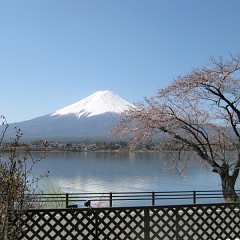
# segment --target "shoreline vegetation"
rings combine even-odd
[[[31,152],[124,152],[133,151],[146,152],[179,151],[183,150],[176,142],[169,144],[161,144],[161,142],[153,142],[143,143],[139,144],[132,149],[130,146],[128,141],[100,141],[88,140],[90,141],[68,142],[46,141],[36,141],[28,143],[28,147]],[[4,151],[8,153],[8,143],[6,143],[1,147],[5,147]],[[20,149],[26,147],[26,144],[20,144],[16,147]],[[235,149],[229,149],[229,151],[233,151]]]
[[[121,152],[128,151],[130,150],[129,143],[125,141],[92,141],[70,142],[51,142],[46,141],[44,142],[33,142],[29,143],[29,146],[32,152],[33,151],[56,152],[76,152],[107,151],[112,151]],[[153,143],[149,144],[141,144],[138,146],[134,148],[134,150],[139,151],[156,151],[157,149],[155,148]]]

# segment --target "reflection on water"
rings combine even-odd
[[[196,190],[220,190],[220,180],[217,174],[212,173],[210,169],[202,168],[196,164],[191,164],[188,172],[185,178],[180,177],[175,169],[166,168],[166,161],[170,160],[162,157],[161,153],[155,152],[130,153],[102,152],[59,152],[57,153],[48,153],[47,157],[41,161],[35,169],[35,174],[41,174],[47,171],[50,172],[49,177],[43,181],[50,182],[55,186],[60,187],[61,191],[70,193],[87,192],[98,192],[143,191],[153,191]]]

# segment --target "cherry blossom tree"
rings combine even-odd
[[[182,152],[195,152],[194,158],[211,167],[213,172],[220,176],[223,194],[225,201],[236,201],[238,197],[235,190],[236,181],[239,175],[240,159],[240,111],[239,107],[240,99],[240,81],[239,77],[240,67],[240,55],[231,55],[228,60],[221,58],[217,59],[211,58],[208,64],[201,68],[192,70],[189,74],[177,78],[168,86],[159,90],[155,97],[147,98],[142,102],[136,104],[136,107],[124,112],[120,117],[120,120],[113,130],[113,134],[120,135],[131,134],[132,138],[131,143],[134,147],[141,142],[157,134],[162,136],[160,142],[161,146],[169,145],[170,149],[179,151],[178,157],[178,161],[184,161]]]

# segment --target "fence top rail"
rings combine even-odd
[[[33,194],[29,195],[29,199],[33,198],[37,199],[46,198],[63,198],[63,199],[67,197],[69,200],[72,199],[83,199],[83,200],[87,198],[106,198],[110,197],[115,199],[118,198],[124,199],[125,198],[137,198],[141,197],[144,198],[149,197],[153,197],[156,199],[159,197],[168,197],[187,196],[185,197],[196,195],[194,196],[201,197],[222,196],[223,192],[220,190],[210,190],[198,191],[192,190],[194,191],[167,191],[159,192],[161,191],[145,192],[100,192],[94,193],[90,192],[74,193],[51,193]],[[240,193],[240,189],[235,191],[239,194]]]
[[[160,210],[163,209],[171,209],[176,210],[190,208],[188,209],[193,209],[199,208],[199,209],[207,207],[212,208],[210,207],[214,208],[219,207],[219,208],[224,207],[234,208],[236,211],[240,211],[240,203],[206,203],[204,204],[192,204],[172,205],[158,205],[154,206],[148,205],[150,206],[131,206],[105,207],[93,207],[92,206],[91,211],[99,211],[108,210],[115,211],[113,210],[119,211],[128,209],[129,210],[133,210],[156,209]],[[85,212],[91,210],[88,208],[60,208],[54,209],[50,208],[52,209],[30,209],[25,212],[29,213],[33,213],[32,214],[40,212],[64,212],[62,211],[70,212],[74,211],[75,212]]]

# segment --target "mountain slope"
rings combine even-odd
[[[72,141],[92,139],[107,139],[112,138],[110,131],[117,122],[118,120],[118,114],[127,109],[135,106],[128,102],[116,94],[109,91],[99,91],[80,101],[63,108],[53,113],[26,121],[18,123],[11,124],[8,133],[8,137],[14,135],[14,127],[20,128],[23,134],[23,140],[26,141],[43,140],[66,141]]]

